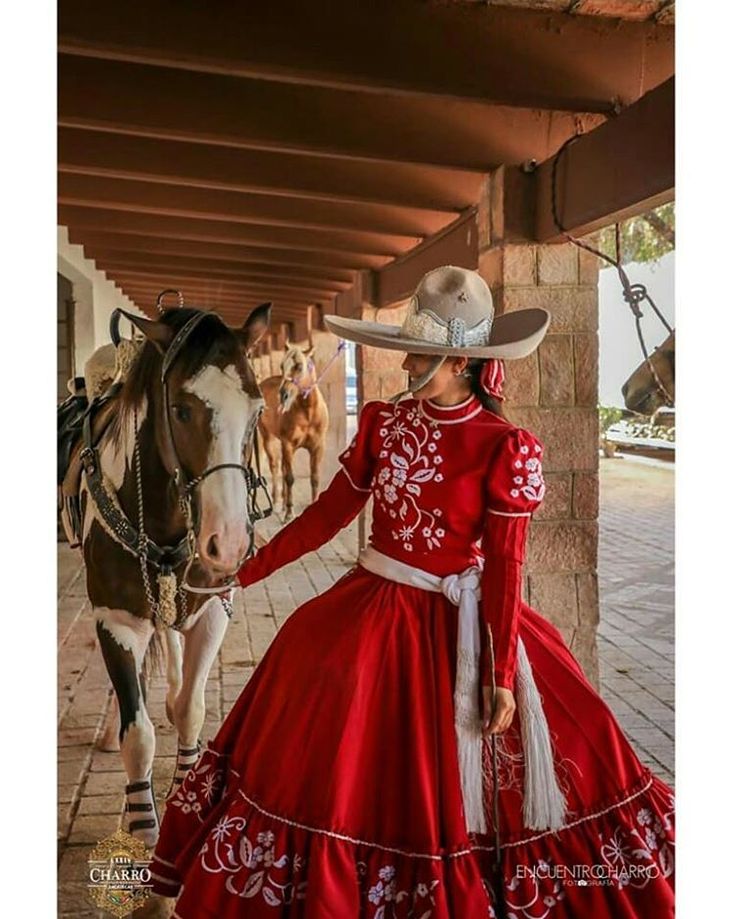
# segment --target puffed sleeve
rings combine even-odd
[[[519,616],[521,601],[521,577],[530,518],[544,497],[545,487],[542,471],[543,446],[529,431],[517,428],[509,431],[494,451],[488,475],[486,516],[481,546],[485,561],[481,587],[481,606],[484,619],[488,623],[493,640],[495,685],[513,690],[516,667]]]
[[[373,448],[375,421],[378,407],[387,405],[381,402],[366,403],[361,412],[356,436],[339,457],[341,467],[328,486],[313,503],[281,530],[249,560],[245,562],[238,573],[238,581],[245,587],[266,577],[283,566],[320,547],[351,522],[365,504],[370,495],[375,457]]]

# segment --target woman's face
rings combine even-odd
[[[431,399],[450,394],[456,395],[461,390],[469,389],[469,384],[466,378],[460,375],[467,365],[467,357],[446,357],[430,381],[420,389],[413,393],[414,397],[420,399]],[[410,382],[420,377],[428,371],[436,356],[423,354],[407,353],[401,367],[409,374]]]

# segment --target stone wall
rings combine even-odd
[[[510,420],[533,431],[545,445],[544,466],[547,494],[531,526],[524,582],[527,601],[558,627],[594,685],[598,682],[596,635],[598,620],[597,568],[598,504],[598,424],[597,401],[598,379],[598,270],[596,258],[570,244],[536,245],[503,243],[488,249],[479,258],[479,270],[491,287],[498,313],[531,307],[542,307],[552,312],[551,328],[538,350],[527,359],[506,362],[507,377],[505,411]]]

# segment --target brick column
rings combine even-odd
[[[528,307],[543,307],[553,314],[550,329],[538,351],[522,361],[508,361],[505,410],[510,420],[533,431],[545,445],[544,472],[548,491],[531,527],[525,576],[525,590],[529,603],[558,627],[594,685],[599,685],[596,636],[599,617],[597,583],[598,491],[598,291],[598,260],[571,244],[544,245],[497,243],[479,254],[479,271],[492,288],[498,314]]]

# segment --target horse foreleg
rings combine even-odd
[[[293,494],[294,476],[293,469],[294,449],[288,441],[282,439],[282,463],[283,477],[284,499],[284,520],[287,521],[291,519],[293,515]]]
[[[181,688],[174,704],[174,721],[178,736],[177,761],[169,796],[174,793],[198,758],[199,752],[199,740],[206,713],[205,692],[207,678],[221,645],[229,621],[223,605],[218,597],[213,597],[205,603],[195,621],[184,632],[183,678]]]
[[[166,669],[167,687],[167,692],[165,706],[167,717],[170,723],[174,724],[173,708],[177,696],[180,691],[182,682],[182,647],[180,634],[176,630],[169,628],[165,634],[167,661]]]
[[[154,630],[152,623],[123,610],[97,608],[95,612],[97,634],[105,663],[117,697],[120,711],[120,751],[128,781],[126,788],[126,809],[129,815],[128,831],[149,846],[155,845],[159,831],[159,821],[156,809],[152,781],[152,771],[155,749],[154,727],[146,710],[142,677],[144,656]]]
[[[311,486],[312,502],[315,502],[318,496],[320,479],[320,469],[324,454],[324,446],[321,442],[310,449],[310,482]]]

